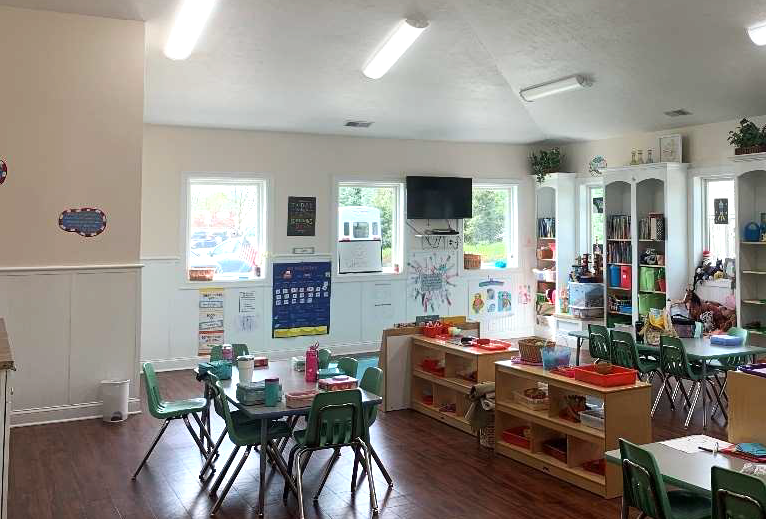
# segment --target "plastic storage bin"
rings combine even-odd
[[[558,346],[542,348],[541,353],[543,368],[548,371],[561,367],[570,366],[571,350],[568,346]]]
[[[637,374],[636,370],[625,368],[618,366],[613,366],[612,372],[608,374],[601,374],[595,371],[595,365],[586,365],[573,368],[575,373],[575,380],[584,382],[603,387],[611,387],[625,385],[631,385],[636,382]]]
[[[608,269],[609,275],[609,287],[621,287],[621,270],[619,265],[610,265]]]
[[[649,267],[639,267],[639,290],[649,291],[653,291],[657,290],[657,283],[661,269]]]
[[[604,304],[604,288],[602,283],[588,283],[568,282],[569,298],[569,306],[580,308],[603,308]]]
[[[599,408],[595,409],[590,409],[586,411],[581,411],[579,414],[581,423],[586,426],[596,429],[600,430],[604,430],[604,412],[603,408]]]
[[[627,289],[632,289],[632,267],[628,265],[621,265],[620,268],[620,273],[621,277],[620,284],[621,287]]]
[[[651,309],[656,309],[663,310],[666,305],[666,298],[664,294],[646,293],[642,293],[638,295],[639,309],[639,314],[644,315],[648,315]]]

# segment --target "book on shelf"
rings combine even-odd
[[[631,217],[628,215],[609,215],[607,221],[607,238],[613,240],[626,239],[630,239]]]
[[[663,241],[665,238],[665,224],[664,215],[661,213],[651,213],[646,217],[639,219],[638,231],[640,240],[652,240]]]
[[[624,263],[628,264],[632,263],[632,244],[628,240],[623,242],[609,242],[607,245],[607,263]]]
[[[538,218],[538,238],[555,238],[555,218]]]

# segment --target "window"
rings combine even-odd
[[[517,225],[516,202],[516,187],[505,185],[490,185],[474,184],[472,200],[472,218],[464,220],[464,253],[477,254],[482,255],[482,268],[501,268],[517,266]]]
[[[603,253],[604,235],[604,191],[602,186],[588,188],[588,203],[589,209],[588,213],[589,223],[589,241],[590,247],[588,252],[592,254],[598,249]]]
[[[717,259],[734,258],[736,251],[736,244],[737,230],[735,210],[734,179],[712,179],[705,181],[704,196],[704,234],[704,248],[710,251],[711,260],[715,262]]]
[[[187,187],[187,263],[190,280],[201,281],[207,280],[216,281],[256,279],[262,277],[266,248],[265,196],[266,184],[265,180],[234,177],[213,178],[189,176]]]
[[[338,242],[362,240],[380,241],[383,272],[399,272],[403,257],[401,241],[403,218],[403,184],[396,182],[339,182],[338,187]]]

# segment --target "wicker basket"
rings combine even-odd
[[[214,267],[191,267],[188,272],[190,281],[211,281],[213,280],[216,268]]]
[[[493,449],[495,445],[495,420],[494,415],[492,415],[488,424],[483,428],[479,429],[479,442],[481,446],[488,448]]]
[[[470,254],[466,253],[464,256],[464,269],[469,270],[481,269],[482,265],[482,256],[477,254]]]
[[[518,341],[519,347],[520,357],[523,361],[533,363],[542,363],[541,350],[544,347],[555,347],[555,342],[536,337],[522,338]]]

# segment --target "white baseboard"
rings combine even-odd
[[[25,409],[12,411],[11,418],[11,427],[20,427],[50,423],[102,418],[101,409],[101,402],[91,402],[86,403],[37,408]],[[141,406],[139,398],[130,398],[128,404],[128,410],[129,414],[141,413]]]
[[[184,370],[196,368],[199,362],[205,361],[207,357],[179,357],[181,358],[163,359],[142,359],[140,363],[151,362],[157,372],[163,371]],[[380,350],[380,341],[368,341],[357,343],[344,343],[325,345],[321,346],[331,349],[333,356],[377,352]],[[253,351],[252,354],[267,356],[271,360],[288,360],[295,356],[303,356],[305,353],[305,349],[285,349],[283,350],[261,351]]]

